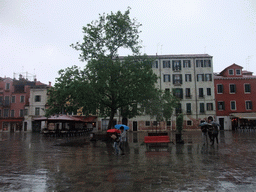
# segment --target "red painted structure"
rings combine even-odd
[[[236,64],[232,64],[226,68],[218,74],[215,74],[214,81],[215,90],[216,108],[216,115],[219,122],[222,126],[222,129],[229,130],[234,129],[238,127],[247,125],[252,126],[256,125],[254,121],[256,118],[256,76],[252,76],[252,72],[246,71],[242,71],[243,67]]]
[[[26,114],[25,107],[25,106],[29,105],[30,87],[31,86],[38,85],[42,85],[42,83],[35,80],[36,81],[29,81],[26,79],[24,79],[21,75],[19,79],[5,78],[0,78],[0,132],[4,131],[8,131],[12,132],[17,131],[22,131],[26,129],[23,125],[24,115]]]

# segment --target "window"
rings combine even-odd
[[[11,110],[11,117],[14,117],[14,110]]]
[[[246,108],[246,110],[252,110],[252,101],[247,101],[245,102]]]
[[[5,104],[5,106],[9,106],[10,104],[9,96],[5,96],[4,106]]]
[[[212,74],[205,74],[205,81],[212,81]]]
[[[170,93],[170,89],[168,88],[166,88],[165,91],[165,93],[169,94]]]
[[[241,70],[240,69],[236,69],[236,75],[241,75]]]
[[[229,71],[229,75],[234,75],[234,70],[232,69],[227,70]]]
[[[191,96],[190,88],[186,88],[185,91],[185,96],[188,98],[192,97]]]
[[[145,121],[145,126],[150,126],[150,121]]]
[[[163,68],[170,68],[170,60],[164,60],[163,63]]]
[[[176,115],[182,113],[181,103],[178,103],[177,108],[176,106],[175,111]]]
[[[212,111],[213,109],[213,103],[207,103],[207,111]]]
[[[171,126],[171,121],[168,121],[166,122],[167,126]]]
[[[10,83],[6,83],[6,90],[10,90]]]
[[[199,88],[199,97],[202,97],[200,98],[204,97],[204,95],[203,88]]]
[[[236,101],[232,101],[230,102],[231,110],[236,110]]]
[[[218,110],[224,110],[225,108],[225,103],[223,101],[219,101],[221,102],[218,102]]]
[[[192,77],[191,74],[185,74],[185,81],[187,82],[191,82],[192,81]]]
[[[198,82],[203,81],[204,81],[204,74],[197,74],[197,80]]]
[[[204,60],[204,67],[211,67],[211,60]]]
[[[181,88],[177,88],[173,89],[173,95],[177,97],[178,98],[183,98],[183,89]]]
[[[153,61],[152,66],[152,68],[158,68],[158,61]]]
[[[192,121],[190,120],[187,121],[187,126],[192,126]]]
[[[0,105],[4,104],[3,103],[3,96],[0,96]]]
[[[251,88],[250,84],[245,84],[245,93],[251,93]]]
[[[223,85],[222,84],[218,84],[217,87],[217,92],[218,94],[223,93]]]
[[[22,109],[20,109],[20,117],[24,117],[24,110]]]
[[[200,113],[204,113],[205,112],[205,108],[204,103],[200,103]]]
[[[40,109],[41,108],[37,107],[35,109],[35,115],[38,116],[40,115]]]
[[[24,96],[20,96],[20,101],[22,104],[25,100],[25,97]]]
[[[153,121],[153,126],[157,126],[157,121]]]
[[[207,96],[211,96],[211,88],[207,88]]]
[[[2,117],[2,110],[0,110],[0,117]]]
[[[180,74],[174,74],[173,77],[173,83],[174,85],[178,85],[182,84],[182,75]]]
[[[181,60],[173,60],[172,63],[173,71],[180,71],[181,69]]]
[[[16,97],[14,96],[12,96],[11,101],[13,103],[15,103]]]
[[[27,116],[28,114],[28,109],[25,109],[24,111],[24,115]]]
[[[186,112],[187,114],[191,114],[191,103],[186,103]]]
[[[35,102],[41,102],[41,95],[36,95],[35,98]]]
[[[196,60],[196,67],[204,67],[204,60]]]
[[[9,117],[9,109],[4,109],[4,112],[3,117],[6,118],[4,117]]]
[[[236,88],[235,84],[230,84],[230,93],[233,94],[236,92]]]
[[[170,82],[170,75],[168,74],[164,74],[164,79],[163,77],[164,82]]]
[[[190,60],[183,60],[183,68],[191,68]]]

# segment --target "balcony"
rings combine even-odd
[[[186,95],[185,98],[188,99],[192,99],[192,95]]]
[[[180,80],[174,80],[173,84],[176,86],[181,86],[182,85],[182,81]]]

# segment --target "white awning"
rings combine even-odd
[[[231,113],[230,116],[232,117],[236,117],[241,119],[256,120],[256,113]]]

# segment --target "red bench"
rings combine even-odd
[[[146,143],[148,149],[149,144],[167,144],[167,147],[169,142],[170,144],[170,140],[169,136],[145,136],[144,139],[144,143]]]

